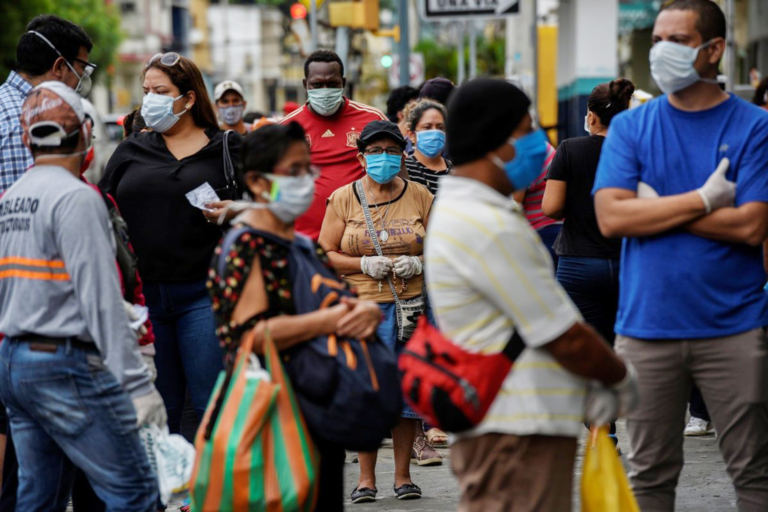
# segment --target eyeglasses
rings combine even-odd
[[[83,65],[83,74],[81,78],[90,77],[94,70],[98,67],[94,64],[86,61],[77,57],[72,60],[79,62]],[[44,41],[49,46],[62,58],[69,64],[69,62],[50,41],[42,34],[36,31],[32,30],[27,32],[35,35]]]
[[[403,150],[398,147],[389,147],[385,148],[377,147],[373,147],[365,150],[364,153],[366,155],[380,155],[385,153],[391,156],[400,156],[403,154]]]
[[[151,58],[146,65],[147,68],[159,59],[161,64],[167,67],[171,67],[175,65],[179,62],[181,58],[180,54],[173,52],[164,53],[158,53]]]

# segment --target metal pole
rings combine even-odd
[[[734,0],[726,0],[725,5],[725,12],[727,24],[727,35],[725,55],[725,68],[727,79],[726,90],[733,92],[736,81],[736,59],[735,36],[734,32],[735,28],[735,4]]]
[[[469,40],[469,78],[472,79],[476,78],[477,74],[477,54],[476,29],[475,25],[473,21],[469,21],[468,24],[469,32],[468,30]]]
[[[399,54],[399,63],[400,85],[410,85],[410,64],[409,23],[408,0],[399,0],[399,19],[400,31]]]
[[[458,22],[457,25],[458,42],[457,47],[457,53],[458,51],[457,60],[458,71],[457,81],[460,86],[465,80],[465,67],[464,44],[464,31],[465,26],[464,22]]]
[[[336,52],[342,61],[346,69],[348,69],[349,39],[349,27],[337,27],[336,32]]]
[[[317,7],[316,0],[311,0],[310,19],[311,43],[311,50],[314,51],[318,49],[318,37],[317,14]]]

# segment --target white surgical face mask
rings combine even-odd
[[[335,113],[340,107],[343,101],[343,89],[339,88],[322,88],[318,89],[311,89],[307,91],[308,96],[308,100],[313,110],[318,114],[322,116],[329,116]]]
[[[699,51],[714,42],[710,41],[694,48],[681,44],[668,41],[659,41],[653,45],[650,51],[650,65],[652,77],[663,93],[672,94],[684,89],[700,81],[717,84],[717,80],[707,79],[702,79],[694,67]]]
[[[588,121],[588,114],[586,114],[584,120],[584,130],[589,133],[591,134]]]

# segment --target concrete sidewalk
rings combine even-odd
[[[458,505],[459,493],[456,481],[450,470],[449,449],[439,449],[444,458],[442,466],[421,468],[411,465],[413,481],[423,489],[423,499],[411,501],[398,501],[393,494],[394,464],[391,440],[380,449],[377,470],[377,486],[379,490],[377,501],[373,503],[352,505],[347,498],[356,485],[358,474],[357,464],[348,463],[345,467],[345,491],[348,511],[407,511],[442,512],[455,511]],[[680,512],[715,512],[735,510],[735,496],[714,436],[685,439],[685,465],[678,485],[676,510]],[[580,467],[587,430],[580,443],[576,474],[574,481],[574,510],[579,511],[578,495],[581,471]],[[628,452],[629,446],[622,421],[618,426],[619,445],[624,452]]]

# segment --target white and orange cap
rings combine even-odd
[[[214,90],[214,101],[219,101],[221,98],[227,91],[232,90],[238,93],[244,100],[245,96],[244,91],[241,85],[237,82],[230,80],[225,80],[217,85]]]
[[[77,133],[85,120],[86,116],[80,97],[72,88],[59,81],[48,81],[40,84],[31,91],[23,104],[21,114],[21,127],[27,134],[32,145],[46,147],[60,147],[63,141]]]

